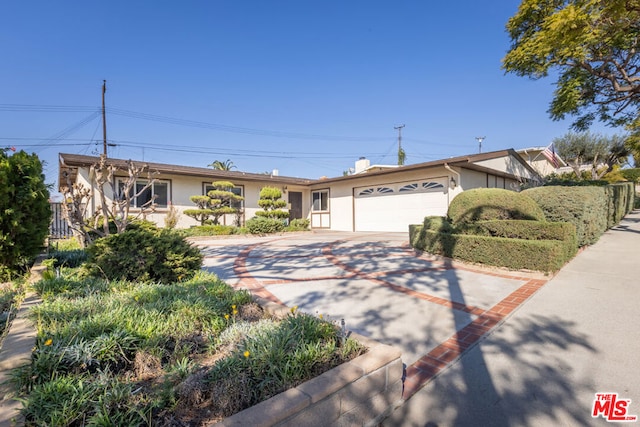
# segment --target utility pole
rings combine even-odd
[[[479,144],[479,153],[483,152],[482,151],[482,143],[486,136],[481,136],[483,137],[475,137]]]
[[[398,165],[400,166],[404,165],[405,158],[406,156],[403,150],[401,145],[402,137],[401,133],[403,128],[405,127],[405,124],[403,124],[398,126],[394,126],[394,129],[398,130]]]
[[[103,153],[106,158],[107,154],[107,144],[106,121],[105,100],[106,84],[106,80],[103,80],[102,93],[102,109],[103,131]]]

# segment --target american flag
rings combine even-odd
[[[542,153],[555,168],[559,168],[559,163],[558,158],[556,154],[554,145],[552,143],[543,150]]]

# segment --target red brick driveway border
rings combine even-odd
[[[339,256],[333,255],[333,247],[348,240],[332,241],[323,246],[321,255],[306,255],[297,257],[306,258],[321,256],[346,272],[338,278],[358,278],[367,280],[408,296],[425,300],[440,305],[474,315],[475,319],[455,333],[405,369],[403,397],[406,400],[456,361],[468,350],[489,334],[519,307],[545,285],[551,277],[543,278],[532,278],[517,272],[498,271],[471,266],[418,252],[406,245],[402,254],[394,256],[411,256],[432,262],[434,266],[425,268],[366,273],[341,261]],[[522,285],[489,309],[465,305],[454,301],[420,292],[388,282],[382,278],[387,275],[449,270],[452,269],[462,270],[502,278],[523,281]],[[264,287],[268,285],[307,281],[329,280],[339,277],[312,277],[299,279],[271,280],[260,281],[253,277],[247,266],[247,261],[254,249],[280,239],[251,244],[243,248],[235,258],[233,267],[235,275],[239,280],[234,286],[238,288],[248,289],[252,294],[278,304],[284,305],[279,299]],[[273,258],[270,256],[262,256],[259,258]]]

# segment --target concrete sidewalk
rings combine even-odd
[[[630,214],[615,228],[606,232],[596,244],[584,250],[496,329],[411,397],[384,422],[385,426],[564,426],[610,425],[603,417],[591,418],[595,393],[618,393],[618,399],[631,399],[627,415],[640,415],[640,210]]]

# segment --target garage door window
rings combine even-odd
[[[316,212],[329,211],[329,190],[320,190],[312,192],[312,211]]]
[[[392,193],[395,191],[391,188],[387,187],[372,187],[365,189],[361,190],[358,194],[358,196],[372,196]]]
[[[444,185],[442,183],[430,181],[419,183],[413,183],[404,185],[399,188],[399,192],[402,193],[414,192],[425,191],[440,190],[444,189]]]

